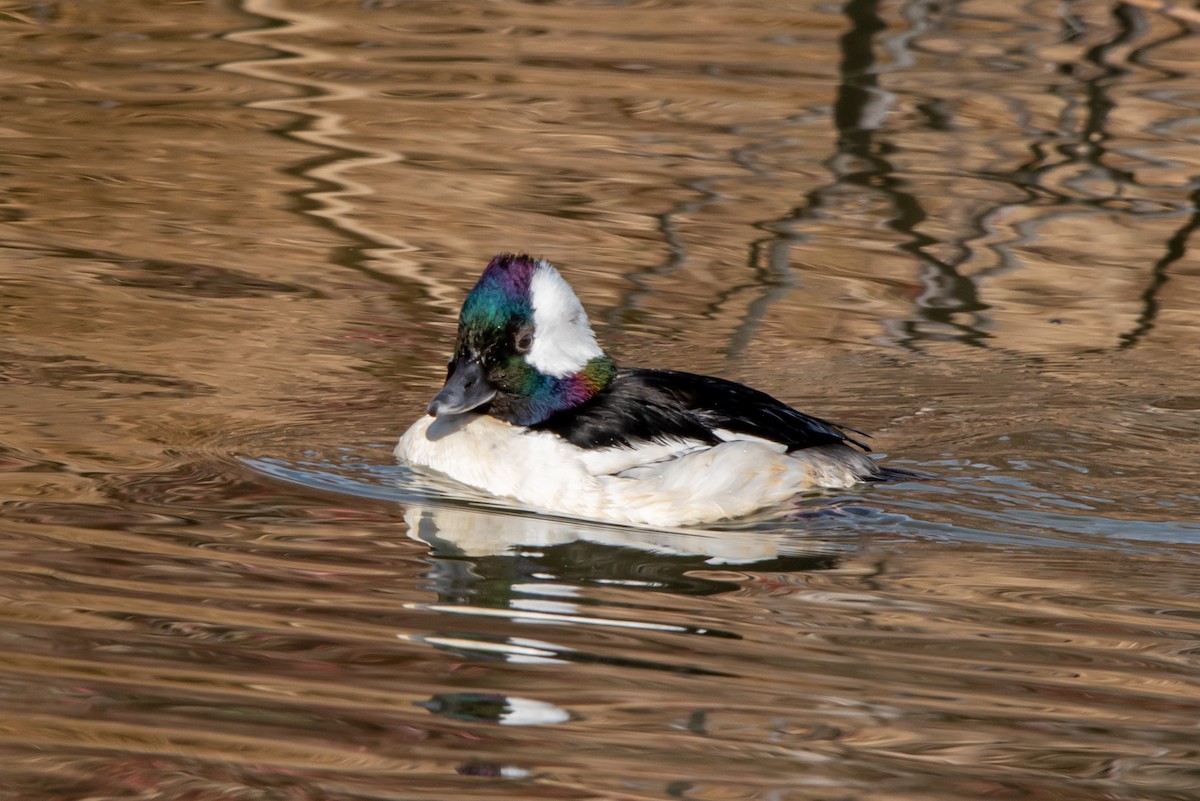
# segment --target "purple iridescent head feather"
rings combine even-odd
[[[500,254],[492,259],[464,302],[461,315],[461,324],[469,330],[474,329],[509,325],[515,319],[532,318],[531,280],[540,263],[528,255]]]

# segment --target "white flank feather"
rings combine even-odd
[[[488,416],[469,414],[421,418],[401,437],[394,454],[407,463],[433,469],[467,485],[538,508],[572,516],[636,525],[663,526],[691,525],[738,517],[784,501],[805,489],[849,487],[873,471],[870,459],[844,445],[814,447],[786,455],[764,442],[735,440],[684,452],[671,459],[666,451],[673,448],[679,454],[680,442],[658,449],[625,451],[658,460],[625,467],[617,474],[593,474],[604,459],[595,454],[588,458],[579,449],[554,434],[511,425]],[[614,451],[609,468],[635,459],[618,459]]]

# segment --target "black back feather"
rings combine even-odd
[[[634,445],[639,442],[690,439],[710,444],[720,442],[713,429],[723,429],[785,444],[788,451],[823,445],[849,443],[870,451],[866,445],[848,436],[845,431],[863,434],[799,412],[765,393],[737,383],[717,378],[673,371],[620,368],[609,386],[581,406],[557,413],[530,428],[550,431],[585,449]]]

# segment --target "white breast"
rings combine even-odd
[[[571,503],[587,504],[602,494],[599,478],[590,474],[569,443],[548,432],[529,431],[485,415],[464,414],[420,418],[402,436],[395,450],[396,457],[407,463],[431,468],[461,482],[499,496],[513,498],[523,503],[551,510],[562,510]]]
[[[732,440],[710,447],[695,443],[672,443],[634,448],[582,450],[549,432],[530,431],[481,414],[421,418],[402,436],[395,450],[396,457],[410,464],[430,468],[470,486],[532,506],[570,516],[637,525],[664,526],[690,525],[742,516],[786,500],[797,493],[820,487],[848,487],[874,472],[869,458],[843,445],[810,448],[790,454],[780,453],[776,444],[758,440]]]

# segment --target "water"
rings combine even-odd
[[[0,3],[0,798],[41,799],[398,799],[1192,799],[1200,797],[1200,488],[1200,393],[1191,364],[1200,332],[1196,229],[1200,224],[1200,39],[1182,21],[1147,9],[1104,3],[420,3],[271,0],[177,4]],[[513,248],[541,254],[563,267],[618,361],[721,374],[870,432],[888,462],[932,477],[807,499],[794,510],[700,530],[641,531],[538,516],[411,474],[390,460],[390,446],[438,388],[462,296],[492,253]]]

